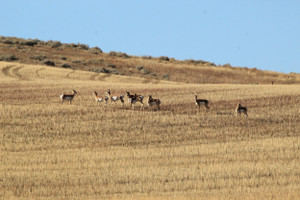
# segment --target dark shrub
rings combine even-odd
[[[90,60],[87,62],[88,64],[97,65],[103,65],[104,64],[104,60],[102,59],[98,59],[100,60]]]
[[[63,47],[73,48],[83,50],[89,50],[89,46],[84,44],[76,43],[78,44],[72,43],[68,43],[70,44],[63,44]]]
[[[106,65],[111,68],[117,68],[116,65],[108,63],[110,64]]]
[[[83,49],[88,50],[89,48],[89,46],[88,45],[77,43],[79,44],[72,43],[68,43],[70,44],[63,44],[64,47],[74,48],[79,49]]]
[[[146,69],[142,66],[138,66],[135,68],[141,72],[142,73],[146,75],[151,73],[150,72],[150,71]]]
[[[36,56],[32,56],[29,58],[36,60],[42,61],[46,59],[47,57],[44,55],[34,55]]]
[[[232,68],[231,64],[227,63],[228,64],[224,64],[223,67],[230,68]]]
[[[18,58],[14,55],[3,55],[0,57],[0,61],[11,61],[18,60]]]
[[[71,46],[69,47],[77,48],[78,46],[78,44],[72,43],[68,44]]]
[[[142,66],[137,66],[136,69],[140,71],[145,68]]]
[[[198,60],[189,59],[185,60],[184,61],[184,62],[192,64],[204,64],[202,65],[209,63],[207,62],[202,60]]]
[[[82,44],[78,43],[78,47],[76,48],[84,50],[89,50],[89,46],[85,44]]]
[[[130,56],[129,56],[125,53],[120,52],[110,51],[109,54],[111,56],[121,57],[126,58],[130,58]]]
[[[95,68],[93,69],[89,69],[89,71],[90,71],[98,73],[108,73],[119,74],[118,70],[117,69],[113,69],[99,68]]]
[[[153,58],[150,56],[142,56],[143,59],[151,60]]]
[[[22,45],[32,46],[36,45],[41,41],[36,39],[34,40],[25,40],[20,43]]]
[[[168,57],[164,56],[160,56],[159,59],[160,60],[165,61],[169,61],[170,59]]]
[[[168,74],[164,74],[163,77],[163,79],[167,79],[168,80],[169,79],[169,75]]]
[[[109,54],[109,56],[117,56],[117,52],[113,51],[110,51]]]
[[[89,51],[90,53],[95,54],[99,54],[103,53],[101,49],[98,47],[92,47],[94,48],[90,48]]]
[[[81,60],[73,60],[72,63],[79,64],[81,64]]]
[[[15,43],[11,40],[7,39],[3,41],[3,43],[8,44],[13,44]]]
[[[101,71],[99,72],[104,73],[110,73],[111,71],[109,69],[103,68],[99,70]]]
[[[62,43],[58,41],[52,41],[47,44],[49,44],[51,48],[57,48],[62,46]]]
[[[66,63],[65,63],[61,65],[63,68],[71,68],[71,65],[70,65]]]
[[[55,63],[53,61],[47,60],[44,62],[45,65],[50,66],[55,66]]]
[[[144,68],[145,69],[140,70],[140,72],[146,74],[144,75],[150,74],[150,71]]]

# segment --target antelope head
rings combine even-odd
[[[78,93],[73,89],[73,93],[74,95]]]

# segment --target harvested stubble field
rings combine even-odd
[[[300,85],[275,85],[189,84],[147,80],[140,78],[112,75],[108,76],[96,73],[34,65],[0,62],[0,140],[1,144],[0,159],[0,199],[200,199],[296,199],[300,197],[300,118],[299,111]],[[127,103],[122,109],[120,102],[97,106],[92,94],[94,90],[103,95],[109,87],[113,94],[125,94],[126,90],[146,96],[150,94],[155,98],[160,98],[162,102],[161,111],[153,111],[146,105],[144,111],[139,111],[139,105],[132,111]],[[195,91],[202,98],[210,100],[211,111],[205,112],[204,108],[198,113],[194,101]],[[78,92],[71,106],[66,102],[62,105],[58,95],[73,89]],[[233,110],[238,102],[248,107],[249,118],[235,116]]]

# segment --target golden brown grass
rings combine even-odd
[[[187,84],[164,81],[145,81],[143,77],[109,76],[88,72],[34,65],[0,62],[0,199],[200,199],[298,199],[300,195],[300,120],[299,111],[300,85],[265,85]],[[102,96],[109,87],[114,94],[125,94],[126,90],[162,99],[161,111],[152,111],[147,105],[144,111],[130,109],[128,103],[123,110],[120,103],[97,106],[92,95],[94,89]],[[207,112],[203,109],[198,113],[194,101],[195,91],[202,98],[210,100],[211,111]],[[60,103],[59,94],[73,90],[79,92],[71,105]],[[237,102],[247,106],[249,118],[234,116],[234,110]]]

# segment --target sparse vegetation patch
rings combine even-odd
[[[55,62],[54,62],[50,60],[46,60],[45,62],[44,60],[44,64],[48,66],[55,66]]]
[[[148,82],[152,80],[165,80],[184,83],[193,83],[198,84],[209,83],[213,84],[216,83],[220,84],[224,83],[243,84],[300,84],[300,74],[291,74],[287,76],[286,74],[259,70],[255,68],[247,67],[234,67],[229,64],[221,65],[216,66],[214,63],[201,60],[177,60],[164,56],[158,57],[144,56],[140,57],[136,56],[130,56],[122,52],[112,51],[108,53],[103,53],[99,47],[95,47],[89,48],[88,45],[77,43],[62,43],[58,41],[41,41],[37,39],[25,39],[13,37],[0,37],[0,57],[2,61],[14,61],[25,64],[36,64],[45,62],[47,60],[54,62],[56,66],[60,67],[64,64],[72,65],[72,69],[88,71],[92,69],[98,70],[104,68],[112,73],[116,73],[133,77],[135,76],[147,78]],[[155,73],[158,76],[148,76]],[[113,70],[115,65],[118,70]],[[144,68],[139,70],[137,66]],[[15,57],[8,57],[13,55]],[[169,76],[164,76],[166,74]]]
[[[98,47],[92,47],[94,48],[90,48],[89,51],[93,54],[99,54],[103,53],[101,49]]]
[[[41,61],[42,61],[46,59],[48,57],[44,55],[34,55],[29,58],[36,60]]]
[[[62,46],[62,43],[58,41],[49,41],[45,43],[50,46],[52,48],[57,48]]]
[[[160,56],[158,59],[162,61],[169,61],[170,60],[169,57],[165,56]]]
[[[71,65],[67,64],[69,63],[65,63],[61,65],[63,68],[71,68]]]
[[[24,40],[19,43],[22,45],[33,46],[38,44],[38,43],[41,41],[36,39],[34,40]]]
[[[0,61],[14,61],[19,59],[14,55],[1,55],[0,57]]]
[[[124,58],[130,58],[126,53],[111,51],[110,50],[109,55],[112,56]]]

